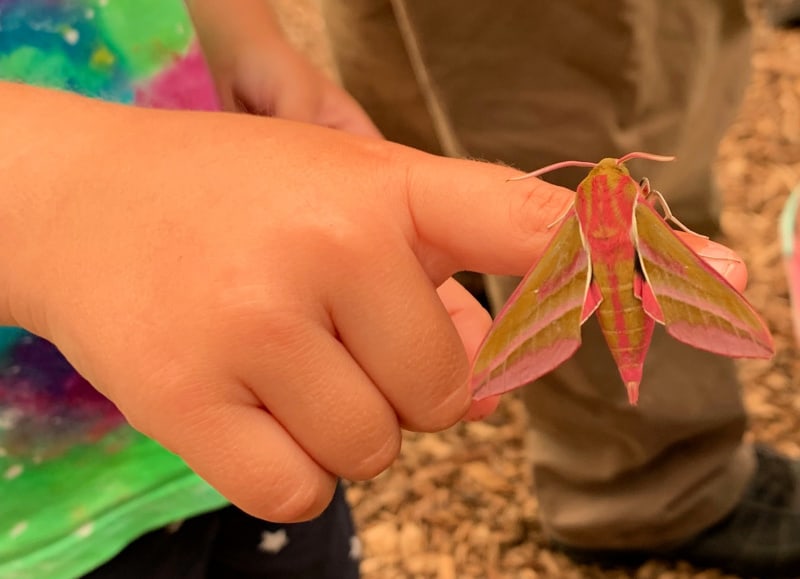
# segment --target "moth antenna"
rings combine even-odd
[[[642,159],[654,161],[666,162],[674,160],[675,156],[667,156],[652,154],[644,152],[631,152],[617,159],[617,164],[619,165],[623,164],[632,159]]]
[[[524,175],[507,179],[510,181],[516,181],[539,176],[546,173],[563,168],[572,167],[595,167],[597,163],[581,161],[576,161],[563,161],[549,165]]]

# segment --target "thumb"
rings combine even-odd
[[[692,249],[731,284],[734,288],[741,292],[746,288],[748,276],[747,267],[741,258],[731,249],[721,244],[695,234],[679,231],[674,232]]]
[[[456,271],[469,270],[492,274],[521,275],[527,271],[545,248],[555,230],[548,227],[565,212],[574,199],[574,192],[534,178],[517,181],[508,180],[523,173],[509,167],[483,162],[443,158],[430,155],[408,167],[407,200],[415,237],[412,241],[418,258],[433,281],[439,284]]]

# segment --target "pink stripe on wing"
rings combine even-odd
[[[508,364],[504,360],[501,371],[487,370],[475,375],[473,379],[473,385],[478,384],[472,397],[477,400],[504,393],[532,382],[552,370],[574,353],[580,345],[580,340],[568,339],[561,339],[549,346],[539,348],[535,356],[522,356],[516,363]]]

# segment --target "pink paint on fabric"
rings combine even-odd
[[[200,47],[195,43],[186,54],[176,59],[174,64],[155,77],[147,84],[137,89],[135,96],[135,103],[140,106],[165,109],[178,109],[211,111],[220,109],[219,101],[216,94],[214,84]]]

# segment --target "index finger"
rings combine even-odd
[[[534,178],[517,181],[508,180],[524,173],[509,167],[477,161],[450,159],[427,155],[415,160],[408,170],[407,187],[407,201],[414,228],[412,246],[429,275],[438,285],[455,271],[470,270],[493,274],[521,275],[534,263],[549,241],[553,232],[548,226],[559,218],[573,201],[575,192]]]

